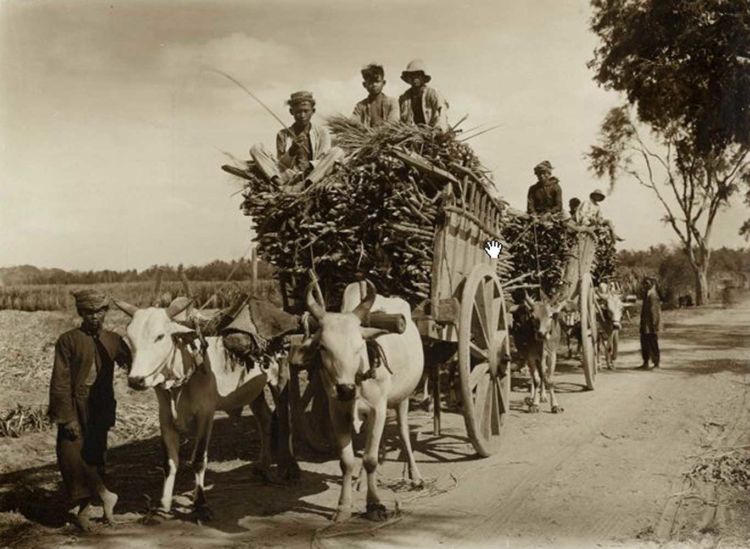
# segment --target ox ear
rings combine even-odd
[[[138,308],[126,302],[114,299],[113,302],[115,306],[127,314],[131,317],[133,317]]]
[[[173,300],[168,307],[166,311],[168,317],[172,320],[176,320],[178,316],[189,308],[193,302],[193,300],[189,298],[183,297],[178,297]]]
[[[377,291],[374,285],[370,280],[366,280],[367,286],[367,293],[364,299],[360,304],[356,306],[352,313],[359,318],[362,323],[365,320],[376,299]]]
[[[315,358],[319,350],[319,338],[317,333],[311,337],[305,339],[301,339],[301,336],[290,336],[291,346],[289,356],[289,361],[290,365],[299,366],[310,364]]]

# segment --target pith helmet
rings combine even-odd
[[[591,192],[589,196],[592,198],[596,197],[594,196],[599,196],[600,200],[604,200],[607,196],[599,189],[595,189],[595,190]]]
[[[425,82],[428,82],[432,79],[427,70],[424,62],[420,59],[414,59],[408,63],[407,67],[401,74],[401,79],[409,84],[408,75],[414,73],[422,73],[425,78]]]

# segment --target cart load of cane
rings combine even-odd
[[[244,179],[243,213],[252,218],[259,256],[275,266],[281,279],[288,281],[294,295],[303,295],[309,269],[316,271],[330,305],[337,306],[335,299],[351,281],[367,276],[376,284],[379,294],[403,296],[413,307],[429,297],[436,226],[445,213],[442,209],[446,186],[452,186],[456,196],[460,196],[461,183],[469,178],[483,186],[499,210],[506,208],[494,183],[470,146],[459,139],[461,133],[457,128],[444,132],[434,128],[391,123],[373,130],[345,117],[333,117],[328,123],[334,142],[346,152],[346,159],[339,167],[323,179],[299,192],[289,192],[289,186],[269,181],[252,162],[223,169]],[[507,278],[513,270],[509,253],[504,250],[495,263],[500,278]]]

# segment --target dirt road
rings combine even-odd
[[[331,526],[328,519],[338,497],[339,470],[336,460],[317,461],[303,455],[303,480],[296,486],[269,486],[252,477],[249,464],[258,447],[249,441],[251,420],[218,419],[207,481],[214,486],[208,494],[216,517],[203,527],[192,522],[187,514],[190,473],[184,470],[179,479],[178,518],[156,526],[141,525],[144,493],[156,498],[160,483],[158,440],[151,439],[112,449],[112,475],[121,495],[119,523],[113,528],[101,528],[97,536],[80,537],[42,507],[59,503],[50,485],[57,481],[54,467],[46,465],[1,476],[0,484],[6,486],[4,512],[13,496],[24,516],[2,513],[0,544],[14,541],[24,547],[72,545],[79,547],[319,547],[331,548],[404,546],[409,547],[750,547],[750,498],[745,490],[690,479],[684,475],[702,460],[749,447],[750,299],[733,309],[710,308],[666,313],[666,332],[662,338],[663,361],[661,370],[634,371],[641,361],[636,340],[623,340],[616,371],[601,371],[595,392],[583,391],[583,373],[574,363],[563,361],[557,383],[564,414],[527,414],[522,407],[524,392],[513,392],[514,408],[504,430],[503,450],[489,459],[474,459],[459,415],[445,414],[446,426],[440,438],[431,435],[431,417],[422,412],[413,413],[417,458],[429,487],[418,493],[402,485],[395,425],[389,425],[386,435],[389,452],[381,477],[386,504],[401,511],[384,525],[357,518],[341,526]],[[354,493],[357,509],[364,508],[364,493]]]

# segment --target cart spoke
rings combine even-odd
[[[484,378],[488,377],[489,371],[489,364],[485,362],[477,365],[472,369],[469,375],[469,384],[470,390],[474,390],[481,381]]]
[[[500,380],[496,377],[492,377],[491,380],[492,402],[491,417],[491,431],[492,435],[499,435],[500,431],[500,415],[502,411],[502,400],[500,388]]]
[[[476,330],[476,326],[474,322],[474,318],[472,318],[472,329],[471,331],[474,336],[482,339],[481,344],[485,349],[489,347],[489,342],[488,331],[486,325],[486,321],[482,311],[479,308],[476,302],[473,308],[472,316],[476,318],[480,330]]]
[[[475,410],[477,421],[478,434],[487,441],[490,435],[490,412],[492,404],[490,377],[489,374],[481,377],[477,386],[475,404]]]
[[[481,361],[488,361],[488,351],[485,349],[480,347],[474,343],[470,342],[471,355],[475,358],[479,359]]]

